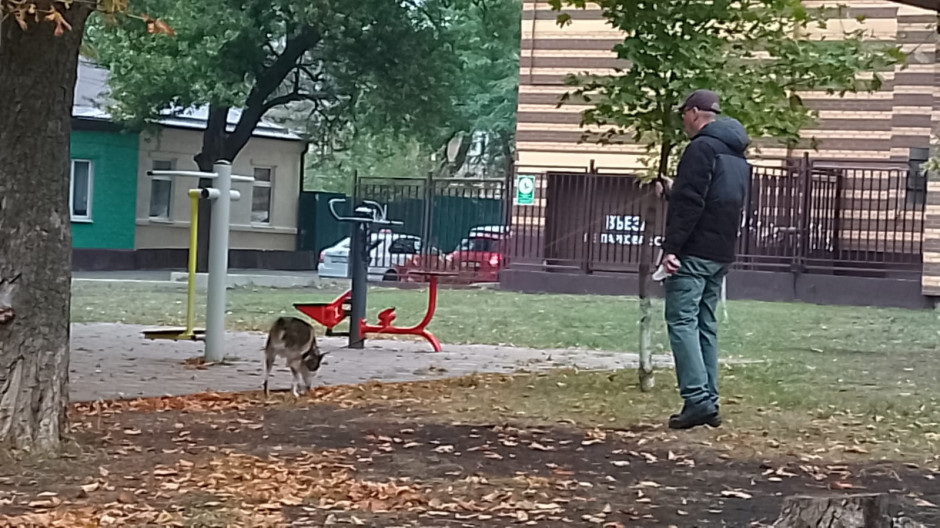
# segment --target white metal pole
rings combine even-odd
[[[725,275],[722,280],[721,289],[721,302],[724,322],[728,320],[727,299],[727,275]]]
[[[224,357],[224,345],[226,302],[226,290],[229,244],[232,165],[226,161],[218,161],[214,166],[214,171],[218,176],[215,180],[215,188],[218,192],[211,204],[211,215],[206,322],[206,344],[205,359],[207,363],[221,362]]]

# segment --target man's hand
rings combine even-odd
[[[663,257],[662,263],[667,273],[672,274],[676,273],[679,269],[681,264],[677,256],[673,254],[668,254]]]
[[[662,177],[664,178],[657,179],[655,183],[656,193],[661,197],[669,193],[672,187],[672,180],[667,177]]]

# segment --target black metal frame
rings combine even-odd
[[[330,212],[337,221],[350,224],[351,231],[350,242],[351,292],[350,307],[348,316],[350,321],[348,337],[348,348],[353,349],[363,349],[365,340],[360,334],[359,322],[364,320],[367,303],[370,229],[374,226],[388,227],[398,225],[402,222],[391,221],[386,218],[386,211],[380,204],[368,200],[358,201],[354,199],[353,204],[358,204],[353,211],[353,216],[342,216],[335,210],[335,204],[347,201],[342,198],[335,198],[329,201]]]

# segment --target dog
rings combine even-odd
[[[318,370],[325,355],[318,348],[313,327],[305,321],[295,317],[280,317],[274,323],[269,331],[265,347],[265,371],[263,389],[266,398],[269,394],[268,380],[275,361],[278,356],[284,357],[293,374],[292,391],[295,397],[301,395],[300,386],[304,385],[304,392],[311,390],[312,377]]]

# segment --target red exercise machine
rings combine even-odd
[[[412,273],[429,276],[429,298],[427,310],[422,320],[416,325],[409,327],[397,327],[392,324],[396,317],[395,308],[384,309],[378,315],[378,324],[366,324],[365,317],[370,231],[375,226],[404,225],[400,222],[386,220],[386,210],[376,202],[366,201],[356,208],[353,216],[343,216],[336,213],[335,204],[346,200],[340,197],[329,201],[330,212],[338,221],[351,223],[353,231],[350,245],[353,288],[329,303],[294,303],[295,308],[326,328],[328,336],[349,335],[348,348],[363,349],[366,334],[414,335],[426,339],[438,353],[442,350],[438,339],[426,329],[435,314],[437,299],[437,277],[452,273],[412,271]],[[348,317],[350,320],[349,333],[335,333],[332,329]]]

